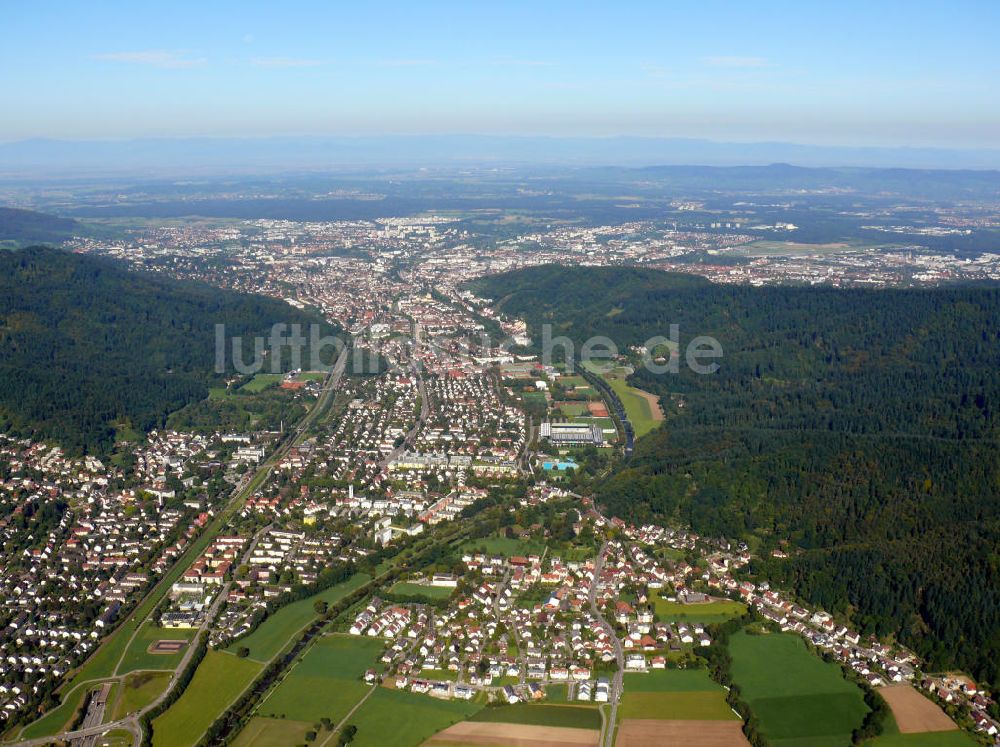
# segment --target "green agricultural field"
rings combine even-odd
[[[333,586],[311,597],[297,601],[283,607],[269,617],[250,635],[239,639],[229,646],[227,650],[233,654],[241,647],[249,647],[251,658],[261,662],[270,661],[298,633],[317,617],[313,604],[319,599],[331,604],[338,601],[369,581],[371,577],[365,574],[356,574],[344,582]]]
[[[703,604],[685,604],[678,602],[671,602],[661,597],[654,597],[654,611],[658,618],[663,621],[714,623],[723,621],[746,614],[746,607],[743,603],[730,600],[715,601]]]
[[[360,680],[369,668],[374,668],[386,645],[383,640],[366,636],[352,636],[345,634],[333,634],[320,639],[309,650],[295,669],[293,673],[309,676],[324,676],[342,679]]]
[[[371,688],[361,680],[365,670],[374,667],[384,648],[383,641],[367,637],[335,635],[319,639],[258,708],[259,715],[314,723],[325,717],[337,724]]]
[[[112,712],[112,720],[117,720],[131,713],[141,709],[150,703],[165,690],[171,676],[170,672],[143,672],[129,675],[123,682],[119,689],[119,694]]]
[[[632,424],[636,438],[641,437],[660,424],[663,418],[658,406],[654,409],[645,392],[627,384],[628,370],[621,367],[605,365],[598,361],[586,361],[582,364],[588,370],[604,379],[613,391],[617,394],[625,409],[627,417]]]
[[[379,688],[351,717],[351,722],[359,729],[351,747],[383,747],[388,744],[397,747],[416,747],[436,733],[456,723],[466,720],[480,710],[482,706],[473,702],[449,701],[436,699],[428,696],[383,688]]]
[[[545,691],[547,700],[552,703],[562,703],[568,701],[568,686],[565,684],[552,684],[546,686]]]
[[[662,415],[654,415],[650,403],[642,391],[628,385],[625,381],[618,379],[610,379],[608,383],[621,400],[629,420],[632,423],[636,438],[641,437],[659,425],[662,420]]]
[[[181,661],[187,649],[185,648],[176,653],[166,654],[156,654],[148,652],[149,645],[160,639],[190,641],[197,631],[193,629],[167,629],[161,628],[147,621],[142,626],[127,649],[119,665],[118,674],[123,674],[138,670],[173,670]]]
[[[153,721],[153,747],[187,747],[198,742],[203,733],[215,720],[250,684],[263,668],[261,663],[248,659],[244,659],[219,651],[209,651],[198,667],[192,680],[181,696],[168,710]]]
[[[597,707],[591,706],[519,703],[519,704],[488,707],[480,711],[469,719],[470,721],[526,724],[542,726],[601,729],[601,717]]]
[[[706,668],[690,668],[688,669],[655,669],[645,673],[625,673],[624,678],[624,689],[626,693],[633,692],[721,692],[725,690],[720,685],[711,679]]]
[[[936,732],[912,734],[901,734],[885,735],[863,743],[868,747],[976,747],[979,743],[971,736],[964,731],[956,730],[957,731]]]
[[[618,713],[620,718],[674,720],[739,720],[726,701],[725,692],[721,690],[717,692],[625,692]]]
[[[759,722],[761,732],[777,747],[806,744],[817,747],[849,744],[852,730],[860,725],[868,710],[861,689],[844,678],[838,665],[826,662],[808,651],[800,637],[793,634],[776,634],[750,635],[742,631],[730,637],[729,650],[733,660],[732,676]]]
[[[41,718],[33,722],[23,729],[20,735],[20,739],[34,739],[58,733],[72,720],[77,710],[80,706],[84,695],[92,687],[92,683],[82,683],[69,690],[63,695],[61,704],[56,708],[50,711]]]
[[[429,598],[436,599],[448,599],[456,590],[452,587],[432,586],[406,582],[398,582],[389,589],[390,593],[405,595],[422,595]]]
[[[624,695],[619,712],[621,718],[659,719],[668,720],[739,720],[726,701],[726,692],[720,685],[712,680],[705,669],[664,669],[643,673],[626,673],[624,680]]]
[[[419,673],[413,676],[429,680],[444,681],[456,681],[458,677],[458,672],[446,669],[421,669]]]
[[[314,729],[314,723],[257,717],[253,717],[232,743],[233,747],[286,747],[291,744],[300,744],[305,743],[305,735]],[[321,742],[324,737],[325,732],[321,732],[316,742]]]

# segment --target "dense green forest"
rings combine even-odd
[[[130,272],[117,263],[46,248],[36,247],[0,253],[0,427],[56,440],[71,451],[105,452],[113,443],[118,426],[142,430],[162,426],[170,413],[207,396],[210,385],[224,378],[215,372],[215,324],[225,324],[227,337],[243,336],[246,362],[252,360],[252,337],[265,336],[276,322],[307,324],[320,321],[319,317],[276,300],[234,293],[205,285]],[[335,331],[324,325],[324,335]],[[231,376],[231,349],[227,358]],[[288,367],[287,353],[281,367]]]
[[[75,220],[22,209],[0,207],[0,241],[27,242],[56,242],[64,240],[82,231],[82,225]]]
[[[550,265],[478,280],[475,291],[498,300],[504,312],[527,319],[537,344],[542,324],[553,323],[553,333],[581,341],[592,335],[608,335],[622,351],[680,324],[680,373],[654,374],[640,366],[630,382],[661,397],[667,424],[638,441],[634,457],[599,487],[599,499],[614,513],[636,520],[665,516],[682,518],[704,533],[747,537],[767,556],[754,569],[823,606],[852,616],[865,631],[897,635],[938,668],[959,666],[1000,685],[1000,288],[954,287],[921,290],[727,286],[661,272],[623,268],[557,268]],[[683,364],[684,345],[695,335],[714,335],[725,351],[717,373],[697,376]],[[787,539],[794,550],[789,559],[770,559],[768,549]]]

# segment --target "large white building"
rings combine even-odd
[[[590,444],[601,445],[603,441],[603,431],[598,425],[582,423],[561,423],[543,422],[541,426],[540,434],[542,438],[547,438],[553,445],[575,445]]]

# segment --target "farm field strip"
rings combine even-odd
[[[263,668],[263,664],[247,659],[242,659],[224,652],[209,651],[198,667],[190,683],[178,699],[168,710],[153,721],[153,747],[186,747],[197,742],[201,736],[222,712],[248,687]]]
[[[890,707],[900,733],[904,734],[952,731],[958,729],[957,725],[950,719],[938,705],[925,697],[911,686],[906,684],[886,686],[879,691]]]
[[[591,729],[477,721],[466,721],[447,728],[423,744],[427,747],[597,747],[599,738],[599,731]]]
[[[267,662],[281,651],[290,640],[310,624],[317,617],[313,605],[319,599],[330,604],[335,603],[372,579],[366,574],[358,573],[341,583],[330,587],[319,593],[284,606],[266,618],[253,632],[230,645],[227,650],[232,653],[243,647],[250,649],[249,658],[262,662]]]
[[[643,719],[626,719],[621,722],[614,747],[660,747],[665,744],[674,747],[750,747],[750,744],[742,732],[740,722],[685,720],[668,721]]]
[[[358,729],[352,747],[384,747],[389,744],[395,747],[416,747],[438,732],[461,721],[465,721],[483,707],[473,702],[440,700],[426,696],[379,687],[352,716],[351,721]]]
[[[742,631],[730,637],[729,649],[732,660],[732,677],[759,723],[761,732],[774,744],[779,745],[786,739],[792,744],[799,740],[809,740],[810,744],[822,745],[850,743],[852,730],[861,724],[868,710],[860,687],[845,679],[838,664],[825,662],[807,650],[799,635],[785,633],[772,633],[752,635]]]

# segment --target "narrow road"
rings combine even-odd
[[[610,713],[605,730],[602,735],[601,747],[612,747],[614,740],[614,736],[618,704],[623,690],[624,654],[623,647],[613,628],[603,615],[597,603],[596,597],[600,576],[603,569],[608,543],[604,542],[595,561],[594,576],[589,593],[589,603],[593,614],[611,639],[614,645],[617,664],[617,670],[612,680],[609,696]]]
[[[424,381],[417,368],[413,366],[412,373],[416,378],[418,390],[421,402],[421,410],[416,421],[413,426],[404,437],[403,442],[386,455],[379,463],[379,468],[384,471],[391,462],[413,445],[414,440],[423,428],[430,414],[430,405]]]
[[[325,740],[320,743],[319,747],[323,747],[347,725],[348,721],[358,708],[360,708],[367,699],[378,689],[378,685],[374,685],[369,690],[364,697],[359,700],[336,726],[332,730]]]

